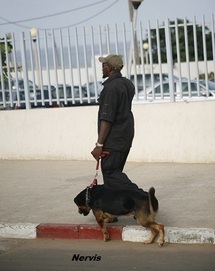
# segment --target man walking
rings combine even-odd
[[[98,161],[103,151],[110,152],[105,157],[101,157],[101,168],[105,186],[116,189],[139,189],[137,185],[133,183],[123,171],[132,143],[134,135],[134,118],[131,110],[133,95],[134,97],[135,89],[131,81],[124,77],[122,77],[121,70],[123,67],[123,61],[120,55],[109,55],[106,57],[99,57],[99,60],[102,64],[103,78],[109,78],[103,83],[104,87],[101,92],[99,100],[98,123],[98,138],[95,147],[91,153],[96,160]]]

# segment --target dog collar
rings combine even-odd
[[[87,207],[91,207],[89,206],[90,202],[90,191],[91,187],[89,186],[87,186],[86,191],[85,200],[86,202],[85,203]]]

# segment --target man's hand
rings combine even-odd
[[[95,147],[91,153],[95,159],[95,160],[99,161],[100,158],[102,153],[103,149],[102,147]]]

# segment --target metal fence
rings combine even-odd
[[[101,88],[101,66],[97,61],[98,56],[106,55],[111,53],[122,54],[124,61],[123,75],[131,79],[135,86],[135,95],[134,102],[163,101],[168,101],[172,102],[184,99],[193,100],[203,98],[209,99],[215,96],[214,78],[215,64],[215,45],[214,16],[207,25],[204,16],[201,24],[197,24],[195,17],[191,23],[186,18],[182,20],[171,22],[167,19],[163,24],[156,21],[154,25],[150,22],[145,26],[141,23],[137,25],[121,26],[115,25],[112,29],[109,25],[94,27],[72,28],[53,30],[39,30],[34,29],[17,34],[0,34],[0,109],[47,107],[52,107],[96,104]]]

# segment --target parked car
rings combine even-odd
[[[154,91],[151,87],[146,90],[147,94],[146,95],[148,99],[153,98],[153,94],[155,97],[155,99],[159,98],[161,99],[170,98],[170,96],[169,81],[165,81],[162,85],[160,83],[156,83],[154,87]],[[174,94],[176,98],[190,97],[189,96],[189,82],[186,80],[182,80],[181,84],[181,86],[179,81],[177,80],[178,81],[174,81]],[[198,89],[197,82],[195,81],[191,81],[190,83],[191,93],[191,97],[198,97]],[[199,87],[200,96],[204,96],[206,90],[204,86],[200,84]],[[143,90],[139,92],[139,97],[140,99],[145,98],[145,94],[144,90]]]
[[[35,84],[30,80],[28,80],[28,86],[30,103],[32,108],[41,107],[52,107],[56,106],[56,102],[52,102],[53,98],[54,100],[54,95],[55,87],[52,85],[50,85],[51,93],[51,101],[50,103],[49,86],[47,85],[42,86],[41,89]],[[23,79],[19,79],[18,82],[20,99],[21,101],[25,101],[25,94],[24,85],[24,81]],[[17,96],[16,85],[17,87],[16,81],[14,81],[13,86],[13,94],[14,92]],[[25,103],[21,103],[21,108],[25,108]],[[44,98],[44,102],[43,100]]]
[[[101,91],[102,91],[103,87],[102,82],[96,82],[96,85],[95,82],[90,82],[87,84],[88,83],[84,84],[84,86],[87,90],[87,86],[89,83],[89,87],[90,95],[91,97],[95,97],[96,92],[97,92],[97,96],[99,96]]]
[[[43,85],[43,89],[45,90],[49,90],[49,87],[54,96],[54,92],[56,91],[56,87],[53,85]]]
[[[1,86],[0,93],[1,93],[0,98],[0,103],[3,104],[3,97],[5,97],[5,101],[6,101],[9,107],[11,107],[11,106],[10,102],[12,98],[13,105],[12,108],[25,108],[25,87],[24,80],[22,79],[14,80],[16,79],[11,79],[10,84],[8,83],[10,82],[6,82],[4,86],[4,90],[3,90]],[[30,80],[28,80],[27,83],[27,85],[29,93],[29,100],[34,99],[35,94],[34,94],[38,88],[39,87]],[[3,96],[3,91],[4,91],[4,95]],[[12,94],[12,97],[9,96]],[[12,87],[11,88],[11,89],[8,88]]]
[[[56,94],[56,89],[53,85],[47,86],[49,85],[44,85],[41,89],[37,89],[36,91],[36,95],[35,100],[33,96],[30,101],[31,101],[31,106],[32,108],[39,107],[47,107],[45,108],[54,107],[58,107],[56,100],[55,102]],[[49,89],[50,87],[50,91],[49,93]]]
[[[168,81],[168,74],[164,73],[163,72],[160,77],[159,73],[155,73],[153,74],[154,84],[161,81],[161,77],[162,75],[162,80],[164,81]],[[142,74],[138,74],[136,75],[137,79],[137,85],[138,91],[140,91],[144,89],[143,83],[144,79],[144,75]],[[145,73],[145,83],[146,89],[150,88],[152,84],[152,75],[147,73],[146,75]],[[135,83],[135,75],[131,75],[130,78],[130,79],[134,85]],[[176,81],[179,79],[175,76],[174,75],[174,80]]]
[[[57,88],[56,86],[56,99],[57,97],[57,92],[58,90],[58,95],[60,102],[60,106],[65,106],[84,105],[91,105],[97,103],[97,101],[95,97],[95,91],[91,84],[90,94],[89,100],[90,98],[90,104],[88,98],[87,86],[85,85],[80,87],[77,85],[72,86],[65,84],[59,84]],[[93,93],[94,90],[94,95]]]
[[[208,81],[208,86],[209,96],[215,96],[215,82],[212,81]],[[205,89],[202,93],[203,96],[207,96],[207,92],[206,89],[207,85],[205,80],[200,80],[199,82],[201,86]]]

